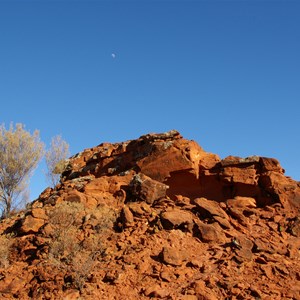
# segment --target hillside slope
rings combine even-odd
[[[284,171],[276,159],[255,156],[247,158],[229,157],[221,160],[217,155],[204,151],[196,142],[184,139],[176,130],[161,134],[147,134],[136,140],[113,144],[105,143],[82,152],[70,158],[60,183],[53,189],[48,188],[22,213],[0,222],[0,295],[2,299],[144,299],[150,298],[191,300],[202,299],[300,299],[300,183],[284,175]]]

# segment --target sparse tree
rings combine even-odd
[[[19,203],[17,201],[18,197],[26,190],[28,180],[33,171],[42,157],[44,152],[44,145],[40,140],[39,131],[35,130],[32,135],[31,133],[25,130],[25,126],[22,124],[16,124],[15,127],[12,123],[7,131],[4,124],[0,125],[0,208],[2,211],[2,217],[8,217],[12,210],[16,208]]]
[[[59,135],[52,138],[51,145],[50,149],[47,151],[45,156],[47,169],[47,177],[49,181],[53,187],[59,182],[60,177],[64,170],[66,166],[66,160],[69,156],[70,155],[69,150],[69,146],[67,142],[63,140],[61,136]]]

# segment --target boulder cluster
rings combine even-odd
[[[56,187],[47,189],[23,211],[0,222],[0,298],[5,299],[170,299],[178,300],[218,299],[300,299],[300,183],[284,175],[284,171],[276,159],[256,156],[244,158],[233,156],[222,159],[217,155],[205,151],[194,141],[184,139],[176,130],[161,134],[147,134],[135,140],[115,144],[105,143],[84,151],[70,158],[59,183]]]

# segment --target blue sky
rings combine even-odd
[[[142,134],[178,129],[185,138],[196,140],[204,149],[224,157],[228,155],[246,156],[258,155],[278,158],[287,174],[300,181],[299,128],[300,80],[300,1],[294,1],[107,1],[0,1],[0,123],[21,122],[31,131],[39,129],[43,140],[48,146],[52,137],[60,133],[69,144],[72,154],[106,141],[114,142],[137,138]],[[41,164],[31,181],[31,198],[35,198],[46,186]]]

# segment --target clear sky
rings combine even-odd
[[[186,138],[195,140],[207,151],[219,154],[222,158],[231,155],[243,156],[257,155],[277,158],[286,170],[286,174],[300,181],[300,140],[299,136],[300,90],[300,1],[183,1],[142,1],[82,1],[60,0],[46,1],[28,1],[0,0],[0,123],[21,122],[31,131],[39,129],[43,140],[48,146],[52,137],[59,134],[70,144],[72,154],[106,141],[111,142],[124,141],[151,132],[163,132],[176,128]],[[46,186],[42,164],[31,179],[31,198],[35,198]]]

